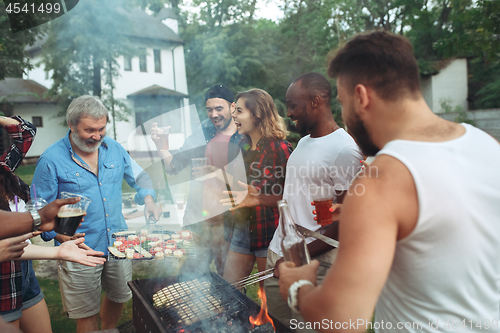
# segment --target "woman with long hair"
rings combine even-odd
[[[287,161],[292,151],[292,145],[285,140],[287,132],[284,121],[279,114],[272,98],[266,91],[259,89],[252,89],[236,95],[236,106],[233,116],[239,134],[245,135],[240,144],[247,176],[247,185],[251,185],[254,190],[267,195],[279,196],[283,194],[286,167]],[[279,213],[277,207],[259,205],[252,207],[244,207],[233,211],[232,236],[223,276],[225,280],[230,281],[238,280],[250,274],[256,261],[259,272],[265,269],[268,246],[279,223]]]

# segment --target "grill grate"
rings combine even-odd
[[[243,303],[234,297],[228,297],[228,289],[207,276],[203,278],[175,283],[161,289],[152,295],[150,302],[158,312],[163,321],[179,328],[197,323],[204,319],[216,317],[222,313],[230,312],[235,313],[246,309]]]
[[[192,280],[184,281],[177,277],[162,279],[150,279],[128,282],[134,294],[134,324],[139,332],[248,332],[252,329],[247,317],[251,315],[256,315],[260,310],[259,306],[250,299],[238,291],[217,275],[213,273],[209,275],[204,275]],[[274,318],[273,319],[278,332],[290,332],[292,331]],[[155,326],[158,329],[150,329]]]

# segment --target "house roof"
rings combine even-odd
[[[183,40],[171,29],[161,22],[166,18],[177,18],[171,9],[164,12],[163,10],[155,17],[150,15],[138,8],[134,8],[128,11],[120,7],[116,10],[130,18],[131,24],[128,30],[123,32],[127,36],[143,38],[154,39],[173,43],[184,44]],[[25,51],[32,53],[39,51],[48,38],[48,34],[44,34],[37,38],[34,44],[25,47]]]
[[[154,16],[161,21],[168,18],[173,19],[177,19],[177,15],[175,14],[174,10],[170,8],[164,7]]]
[[[131,27],[123,34],[130,36],[143,38],[154,39],[176,43],[183,44],[183,40],[171,29],[161,22],[160,18],[151,16],[139,8],[134,8],[129,11],[127,11],[121,8],[116,9],[127,16],[131,22]]]
[[[186,98],[189,96],[188,95],[175,91],[156,85],[151,86],[131,94],[127,95],[127,98],[132,98],[142,96],[168,96],[175,97]]]
[[[52,103],[49,99],[41,97],[48,89],[42,85],[32,80],[25,80],[21,78],[6,78],[0,81],[0,103]]]

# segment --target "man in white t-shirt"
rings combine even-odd
[[[500,332],[500,204],[500,172],[500,145],[493,137],[470,125],[450,122],[436,116],[425,103],[420,86],[418,66],[410,43],[404,37],[381,31],[356,36],[337,52],[329,67],[329,75],[337,78],[338,99],[342,105],[342,117],[365,155],[377,156],[364,173],[353,182],[353,186],[363,186],[363,193],[349,192],[344,201],[340,218],[340,245],[337,258],[322,285],[314,286],[317,262],[294,269],[288,263],[280,264],[280,290],[291,306],[312,324],[319,323],[323,332],[341,329],[352,332],[363,332],[372,327],[378,332],[468,332],[483,330]]]
[[[261,194],[249,185],[240,184],[248,188],[248,192],[232,192],[238,206],[230,208],[231,211],[244,207],[252,207],[260,205],[277,206],[277,200],[286,199],[295,223],[334,239],[338,239],[338,222],[322,228],[314,219],[312,200],[310,192],[311,187],[326,185],[335,189],[334,202],[341,203],[352,180],[361,168],[362,155],[354,139],[336,124],[331,109],[331,85],[325,77],[318,73],[311,72],[299,76],[289,87],[286,94],[287,116],[291,118],[295,126],[303,137],[290,156],[287,164],[283,196]],[[300,329],[298,323],[303,321],[302,317],[292,312],[287,303],[281,298],[278,284],[279,272],[276,268],[274,277],[266,280],[264,284],[269,312],[285,324],[300,332],[315,332],[307,329]],[[320,283],[336,257],[336,249],[310,236],[306,241],[311,258],[321,261],[321,266],[318,270],[318,279]],[[282,237],[281,228],[279,225],[268,248],[266,269],[276,267],[282,262],[281,243]],[[231,206],[230,199],[223,199],[224,205]]]
[[[312,200],[310,193],[311,187],[325,185],[329,185],[337,190],[334,202],[342,202],[343,197],[351,181],[360,169],[362,156],[359,149],[351,136],[338,126],[333,117],[331,110],[331,85],[325,77],[317,73],[307,73],[295,79],[286,92],[287,116],[291,118],[295,126],[304,137],[298,143],[296,148],[290,156],[287,166],[283,199],[286,199],[295,223],[333,238],[337,238],[337,224],[325,227],[321,227],[314,219]],[[274,277],[265,281],[265,289],[268,302],[269,312],[275,316],[287,325],[291,324],[290,320],[302,321],[301,317],[294,314],[279,294],[278,279],[279,273],[276,269]],[[322,264],[318,271],[318,280],[321,281],[336,255],[336,250],[322,242],[310,237],[306,239],[311,257],[319,260]],[[269,247],[267,259],[267,268],[275,267],[276,263],[282,262],[281,244],[282,236],[281,227],[278,227]],[[297,331],[304,332],[309,331],[297,329]]]

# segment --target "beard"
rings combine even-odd
[[[375,156],[380,150],[374,143],[369,134],[364,124],[364,123],[354,111],[355,110],[351,110],[354,117],[354,121],[349,123],[345,122],[348,128],[348,132],[352,135],[362,152],[366,156]]]
[[[300,120],[297,124],[296,129],[297,129],[299,133],[301,138],[309,134],[310,134],[310,130],[307,128],[305,124],[300,123]]]
[[[216,117],[221,121],[216,125],[214,123],[215,128],[219,131],[222,131],[226,129],[230,124],[232,119],[231,117],[227,118],[219,116],[220,117]],[[213,118],[212,120],[211,118],[212,123],[214,122]]]
[[[78,148],[84,152],[88,153],[92,153],[98,150],[104,139],[105,135],[101,136],[100,140],[95,140],[91,138],[85,139],[85,141],[82,137],[81,138],[75,130],[74,132],[72,132],[71,138],[73,142]]]

